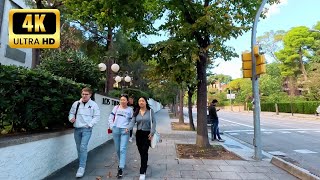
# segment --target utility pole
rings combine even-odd
[[[261,108],[260,107],[259,86],[258,76],[256,72],[256,68],[252,68],[252,83],[254,102],[254,108],[253,112],[254,122],[254,136],[253,143],[255,152],[254,157],[257,160],[261,160],[262,158],[261,138],[260,117],[260,112]],[[252,67],[256,67],[256,57],[254,54],[254,46],[256,46],[256,34],[257,24],[258,22],[264,6],[266,4],[267,0],[263,0],[256,14],[255,19],[253,23],[252,35],[251,40],[251,49]]]

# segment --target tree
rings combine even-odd
[[[250,30],[256,11],[259,6],[261,1],[250,1],[252,0],[234,1],[225,0],[213,1],[208,0],[200,1],[171,0],[164,2],[164,6],[168,11],[168,17],[162,29],[167,30],[172,36],[181,37],[187,41],[194,41],[197,43],[199,60],[196,62],[198,86],[197,87],[197,105],[198,109],[197,116],[197,133],[196,144],[201,147],[209,146],[206,117],[207,111],[207,83],[206,74],[207,62],[208,62],[219,57],[225,60],[229,60],[236,55],[233,49],[225,45],[225,42],[231,38],[235,38],[243,34],[243,32]],[[276,1],[268,1],[273,3]]]
[[[241,103],[249,101],[252,96],[252,89],[251,80],[246,78],[247,79],[242,78],[238,78],[238,79],[233,80],[228,84],[228,88],[233,91],[236,92],[236,97],[235,101]]]
[[[308,51],[306,50],[309,48],[314,44],[314,38],[310,36],[310,32],[308,28],[303,26],[299,26],[301,27],[295,27],[288,31],[283,38],[284,48],[276,53],[277,58],[283,63],[281,67],[283,76],[293,76],[297,77],[300,74],[302,74],[304,81],[307,81],[307,72],[305,68],[305,64],[309,59],[306,57],[310,56]]]
[[[284,34],[287,33],[283,30],[279,30],[275,32],[272,29],[270,32],[266,32],[261,36],[257,37],[257,42],[261,47],[263,51],[274,59],[274,60],[279,61],[276,56],[275,53],[276,52],[280,50],[280,49]]]
[[[167,76],[171,81],[176,83],[179,87],[180,91],[180,110],[179,123],[184,123],[183,114],[183,101],[184,89],[188,88],[189,92],[188,93],[190,97],[189,102],[191,103],[192,96],[194,91],[195,78],[195,68],[194,64],[195,60],[192,58],[198,58],[194,54],[196,48],[194,48],[195,44],[191,42],[184,42],[174,38],[170,38],[169,40],[162,42],[157,43],[154,45],[150,46],[153,52],[152,52],[154,60],[157,62],[156,67],[156,71],[158,75],[163,76]],[[189,117],[191,109],[191,116],[192,114],[192,107],[189,103]],[[193,121],[190,124],[191,128],[194,128]]]

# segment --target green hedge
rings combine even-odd
[[[40,131],[48,127],[49,129],[60,128],[70,125],[67,120],[68,113],[73,102],[80,98],[80,91],[86,85],[80,84],[65,78],[55,76],[44,70],[31,70],[21,67],[0,65],[0,92],[2,96],[0,99],[0,115],[1,125],[11,125],[13,131]]]
[[[320,105],[320,102],[316,101],[305,101],[301,102],[294,102],[292,103],[292,107],[293,113],[308,114],[313,114],[316,112],[316,108]],[[289,102],[285,102],[287,103],[277,103],[278,105],[279,112],[291,113],[291,103]],[[267,111],[274,112],[276,111],[275,107],[275,103],[261,103],[261,111]]]

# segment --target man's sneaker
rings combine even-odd
[[[133,140],[133,138],[131,136],[129,139],[129,142],[132,142]]]
[[[118,168],[118,172],[117,175],[118,179],[122,178],[123,172],[121,168]]]
[[[80,166],[76,174],[77,179],[78,178],[83,177],[85,170],[85,168],[81,167]]]
[[[224,142],[226,141],[222,139],[218,139],[219,142]]]
[[[139,180],[145,180],[145,174],[140,174]]]

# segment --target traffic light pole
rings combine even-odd
[[[254,118],[254,136],[253,143],[255,152],[254,157],[257,160],[261,160],[262,158],[261,138],[260,117],[260,107],[259,86],[259,80],[256,72],[256,68],[252,68],[252,83],[254,102],[253,116]],[[251,49],[252,67],[256,67],[256,58],[254,54],[254,47],[256,44],[256,34],[257,24],[258,22],[264,6],[266,4],[267,0],[263,0],[256,14],[255,19],[253,25],[251,41]]]

